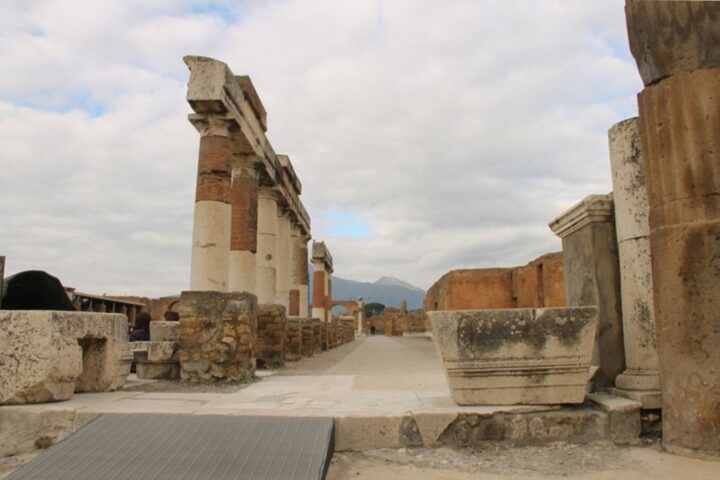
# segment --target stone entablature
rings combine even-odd
[[[125,315],[84,312],[2,310],[0,314],[0,367],[0,404],[38,403],[71,399],[74,392],[99,392],[115,390],[123,386],[129,373],[133,357],[128,344],[128,323]]]

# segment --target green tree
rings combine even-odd
[[[364,314],[367,319],[380,314],[385,309],[385,305],[375,302],[364,304],[363,308]]]

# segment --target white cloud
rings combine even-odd
[[[277,152],[289,154],[303,183],[303,199],[314,220],[314,236],[329,243],[339,276],[367,281],[389,274],[426,287],[450,268],[515,264],[561,247],[545,225],[551,218],[587,194],[608,192],[610,184],[606,131],[614,123],[634,113],[634,93],[642,87],[627,50],[622,0],[603,2],[529,1],[368,1],[295,0],[271,2],[218,2],[216,7],[199,9],[190,1],[138,1],[65,1],[9,2],[0,21],[0,59],[7,74],[0,77],[0,254],[8,254],[8,271],[45,268],[69,284],[88,291],[154,295],[174,293],[187,286],[198,135],[184,118],[190,110],[184,100],[188,72],[181,59],[186,53],[212,56],[227,62],[236,74],[250,74],[268,111],[269,136]],[[367,224],[367,238],[333,238],[331,221],[336,211],[348,211]]]

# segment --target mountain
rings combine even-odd
[[[345,279],[332,275],[332,295],[334,300],[353,300],[362,297],[365,303],[377,302],[388,306],[399,307],[403,299],[407,301],[408,310],[422,308],[425,295],[425,291],[404,281],[391,277],[384,276],[374,282],[362,282]],[[312,274],[310,280],[309,289],[312,293]]]

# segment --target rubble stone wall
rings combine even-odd
[[[256,362],[258,368],[280,368],[285,365],[286,355],[287,318],[284,306],[279,305],[258,305],[257,312],[257,329]]]
[[[296,361],[302,358],[302,319],[295,317],[290,317],[287,319],[286,334],[286,342],[285,357],[286,361]]]
[[[254,347],[256,343],[257,327],[257,301],[254,295],[247,293],[229,293],[205,291],[187,291],[182,293],[180,306],[178,307],[180,319],[179,336],[179,357],[181,364],[181,380],[193,383],[208,383],[222,381],[245,381],[253,376],[255,369],[255,356]]]

